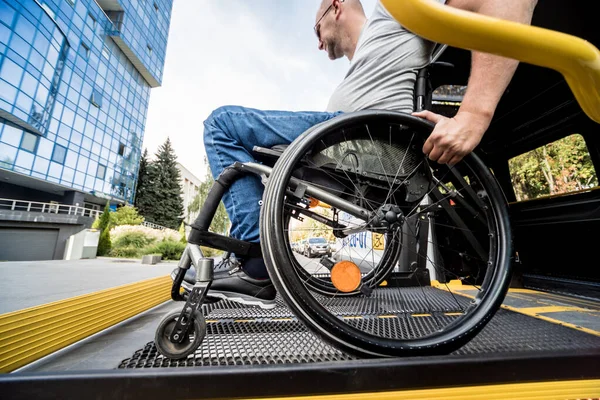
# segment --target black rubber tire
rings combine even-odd
[[[377,337],[355,329],[327,311],[309,292],[294,270],[293,259],[285,232],[284,201],[287,185],[298,160],[319,140],[329,132],[359,124],[381,120],[408,126],[416,133],[425,137],[433,130],[433,124],[410,115],[383,111],[364,111],[348,114],[343,114],[304,133],[288,147],[273,169],[263,196],[264,202],[261,212],[261,242],[268,271],[278,291],[295,315],[324,340],[345,351],[362,357],[407,356],[446,354],[461,347],[476,335],[492,317],[501,305],[510,283],[513,250],[510,225],[505,197],[491,172],[475,154],[465,157],[464,161],[471,169],[475,168],[481,181],[485,183],[488,198],[491,205],[489,212],[498,233],[494,243],[495,264],[485,283],[488,288],[474,306],[473,312],[461,319],[461,324],[453,323],[448,331],[413,340],[401,340]]]
[[[201,312],[197,311],[194,314],[194,318],[193,323],[183,343],[172,343],[169,338],[182,311],[174,311],[165,316],[161,321],[155,333],[155,344],[159,352],[164,356],[170,359],[177,360],[185,358],[194,353],[201,344],[206,334],[206,324],[205,319]],[[189,338],[193,335],[193,339]]]

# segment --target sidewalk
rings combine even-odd
[[[25,261],[17,262],[0,262],[0,314],[6,313],[94,292],[169,274],[177,265],[177,261],[164,261],[155,265],[141,264],[141,259],[123,259],[102,257],[94,259],[72,260]]]

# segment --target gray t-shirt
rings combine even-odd
[[[340,111],[349,112],[367,109],[383,109],[409,113],[413,111],[413,95],[417,70],[423,67],[429,63],[434,44],[408,31],[397,22],[378,0],[375,9],[372,15],[366,22],[361,32],[354,55],[345,78],[335,90],[330,99],[327,110],[331,112]],[[437,0],[444,4],[446,0]]]

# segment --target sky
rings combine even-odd
[[[204,163],[203,122],[215,108],[225,105],[237,105],[268,110],[323,111],[335,87],[343,80],[350,62],[345,58],[333,61],[329,60],[326,53],[318,50],[313,28],[320,0],[174,0],[168,40],[162,86],[151,90],[143,146],[152,156],[169,136],[179,162],[197,177],[203,179],[208,168]],[[376,0],[362,0],[367,18],[374,8]]]

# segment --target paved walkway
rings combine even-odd
[[[73,260],[24,261],[18,262],[0,262],[0,314],[6,313],[73,297],[169,274],[177,266],[177,261],[164,261],[155,265],[149,265],[141,264],[141,259],[121,259],[100,257],[95,259]]]

